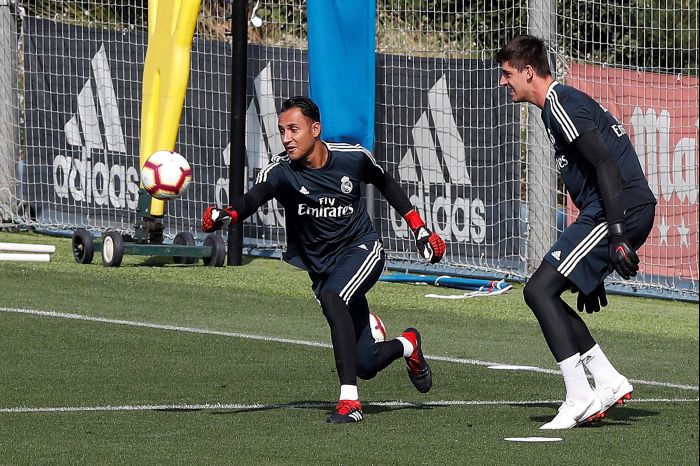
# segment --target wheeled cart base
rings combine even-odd
[[[205,266],[221,267],[225,264],[226,246],[224,239],[215,233],[206,237],[202,246],[195,245],[195,239],[191,232],[181,232],[176,235],[172,244],[153,244],[141,243],[126,235],[113,231],[107,232],[101,240],[96,240],[86,229],[77,229],[72,236],[72,250],[76,262],[84,264],[92,263],[94,252],[101,252],[103,267],[119,267],[125,255],[158,256],[173,257],[175,262],[181,264],[194,264],[200,257]]]

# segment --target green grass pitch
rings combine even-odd
[[[425,292],[451,293],[447,290],[406,284],[378,283],[368,296],[371,308],[382,317],[391,338],[410,325],[422,331],[425,352],[435,374],[432,392],[422,396],[410,385],[403,362],[399,360],[371,381],[358,383],[366,417],[362,423],[336,426],[324,423],[339,393],[327,325],[311,293],[307,275],[277,260],[247,258],[243,267],[184,266],[128,255],[120,268],[103,268],[98,256],[90,266],[74,263],[69,240],[32,234],[0,233],[0,242],[54,243],[58,248],[49,263],[0,262],[0,464],[361,464],[518,464],[698,464],[698,304],[615,296],[610,296],[610,307],[584,318],[611,360],[635,385],[634,400],[613,410],[599,425],[563,431],[539,431],[539,426],[553,417],[563,396],[563,383],[532,314],[524,304],[520,285],[500,296],[459,300],[425,299]],[[503,440],[512,437],[560,437],[558,442],[524,443]],[[488,363],[529,366],[543,370],[493,370]]]

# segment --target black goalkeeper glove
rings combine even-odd
[[[579,312],[585,311],[590,314],[599,311],[601,307],[606,307],[608,303],[604,284],[600,284],[590,295],[586,295],[579,291],[577,299],[577,308]]]
[[[636,275],[639,268],[639,259],[636,253],[630,245],[625,234],[624,225],[620,222],[608,224],[609,240],[609,259],[612,267],[622,278],[627,280]]]

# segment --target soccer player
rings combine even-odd
[[[427,393],[432,385],[432,373],[423,355],[420,334],[415,328],[407,328],[398,338],[376,344],[369,325],[369,308],[365,295],[377,281],[383,269],[384,253],[381,241],[370,220],[361,193],[361,183],[372,183],[404,218],[413,233],[419,252],[432,263],[439,262],[445,251],[445,244],[439,236],[429,230],[399,185],[388,172],[384,171],[369,152],[358,145],[325,142],[321,138],[320,110],[313,101],[305,97],[293,97],[283,103],[278,123],[285,152],[273,158],[272,162],[258,174],[255,185],[245,194],[237,198],[226,208],[207,207],[203,215],[202,228],[206,232],[218,229],[232,222],[240,222],[254,213],[262,205],[274,197],[284,207],[287,236],[287,249],[283,257],[287,262],[308,271],[315,296],[329,325],[340,388],[339,401],[333,414],[326,421],[330,423],[348,423],[363,420],[356,379],[370,379],[394,361],[404,356],[407,365],[409,378],[419,392]]]
[[[526,34],[516,37],[496,53],[495,59],[501,66],[499,85],[507,87],[514,102],[530,102],[542,110],[541,116],[555,151],[556,163],[567,191],[580,212],[575,222],[568,226],[546,255],[525,286],[524,297],[538,321],[549,348],[561,369],[566,392],[565,400],[553,420],[543,425],[540,429],[566,429],[601,419],[610,408],[630,398],[634,387],[615,369],[594,339],[582,319],[560,296],[567,288],[578,292],[577,308],[591,313],[608,304],[603,283],[605,278],[613,269],[625,280],[637,275],[639,259],[635,251],[644,243],[652,228],[656,201],[648,185],[631,142],[622,125],[603,107],[583,92],[555,81],[551,75],[546,44],[540,39]],[[584,368],[592,375],[595,387],[590,387]]]

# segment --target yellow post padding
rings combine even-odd
[[[190,72],[190,58],[192,41],[201,0],[148,0],[148,43],[144,67],[141,120],[140,165],[142,167],[149,155],[159,150],[174,150],[179,124]],[[164,211],[164,201],[152,198],[149,212],[154,216],[162,216]]]

